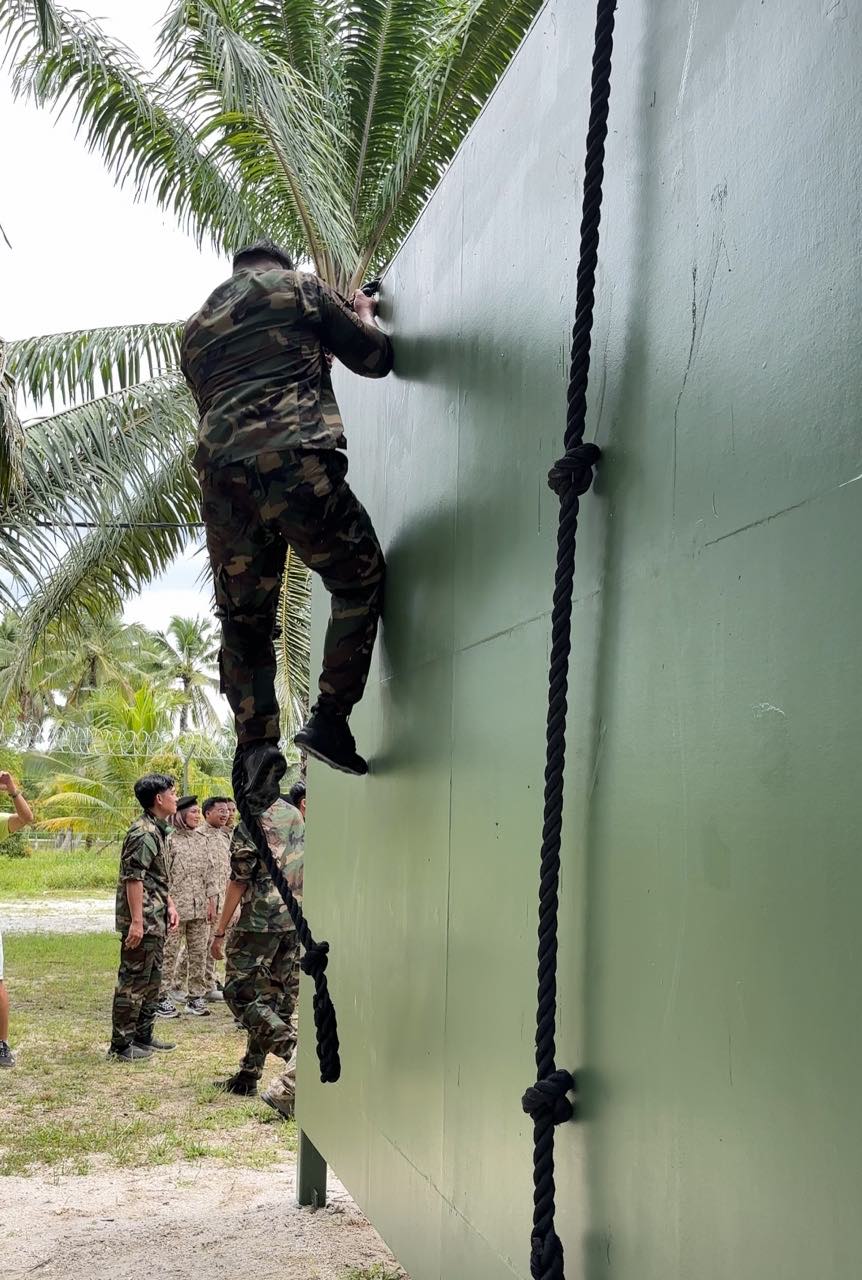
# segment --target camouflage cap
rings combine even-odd
[[[236,266],[238,261],[247,256],[264,256],[269,257],[278,262],[287,270],[294,270],[294,264],[290,255],[282,248],[273,241],[265,238],[254,242],[238,250],[233,257],[233,265]]]

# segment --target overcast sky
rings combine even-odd
[[[3,180],[0,198],[0,221],[12,246],[10,250],[0,239],[0,334],[8,338],[120,323],[185,319],[227,273],[229,265],[210,251],[202,251],[154,206],[136,205],[130,193],[115,188],[98,155],[91,155],[76,136],[71,115],[58,120],[31,105],[12,101],[7,73],[0,71],[0,117],[3,139]],[[197,583],[203,562],[200,554],[191,554],[171,567],[152,588],[127,604],[126,617],[163,630],[173,613],[210,616],[210,591]],[[109,32],[133,48],[146,64],[152,62],[155,26],[168,5],[165,0],[82,0],[75,7],[97,15]]]

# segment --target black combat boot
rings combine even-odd
[[[167,1052],[175,1050],[176,1044],[172,1042],[162,1041],[152,1037],[146,1041],[134,1041],[135,1047],[162,1052]]]
[[[248,744],[243,750],[243,763],[246,786],[246,798],[253,812],[258,815],[263,813],[278,799],[280,792],[279,784],[287,769],[287,764],[276,743],[269,741]]]
[[[356,751],[355,741],[345,716],[318,705],[313,708],[305,724],[293,740],[300,750],[340,771],[357,776],[365,775],[368,771],[367,763]]]
[[[256,1096],[258,1089],[256,1078],[240,1070],[234,1075],[226,1079],[215,1082],[215,1087],[225,1092],[240,1096]]]
[[[144,1048],[134,1044],[130,1044],[124,1048],[116,1048],[112,1045],[108,1052],[108,1058],[124,1062],[133,1062],[146,1061],[152,1057],[152,1050],[149,1048]]]

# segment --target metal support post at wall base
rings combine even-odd
[[[309,1206],[322,1209],[326,1203],[327,1163],[303,1130],[299,1130],[298,1160],[297,1167],[297,1203],[301,1206]]]

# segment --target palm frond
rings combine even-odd
[[[7,61],[14,66],[12,82],[15,96],[31,96],[39,105],[56,107],[60,113],[72,104],[78,126],[91,150],[100,152],[120,185],[130,185],[137,199],[153,198],[200,242],[209,238],[218,248],[230,250],[259,236],[266,230],[253,192],[239,193],[229,173],[202,150],[182,116],[170,110],[160,84],[150,79],[134,53],[110,37],[89,17],[51,5],[53,37],[46,48],[38,13],[20,0],[0,0],[0,37],[7,47]]]
[[[112,536],[137,520],[141,494],[159,492],[152,479],[163,458],[187,452],[195,433],[196,411],[190,394],[178,375],[168,375],[26,424],[22,480],[0,516],[0,597],[10,604],[37,585],[51,580],[67,550],[75,558],[90,529],[105,525]],[[191,508],[179,494],[186,519],[196,520]],[[127,529],[135,546],[135,530]],[[170,504],[163,519],[171,519]]]
[[[184,453],[173,453],[136,495],[129,495],[123,513],[130,517],[126,528],[103,522],[79,540],[72,542],[35,584],[20,617],[16,641],[5,671],[5,691],[8,697],[26,680],[27,670],[49,637],[51,643],[62,642],[63,631],[81,625],[82,617],[99,617],[119,607],[121,602],[154,580],[188,544],[189,526],[198,519],[199,492],[195,475]]]
[[[278,611],[279,630],[276,644],[277,654],[277,694],[282,715],[282,731],[286,741],[291,741],[305,719],[309,703],[311,624],[311,573],[289,547],[286,559]]]
[[[504,72],[541,5],[539,0],[473,0],[466,4],[442,7],[423,62],[419,65],[411,105],[393,142],[389,166],[375,205],[368,206],[361,233],[366,249],[353,280],[357,284],[371,265],[376,266],[389,259],[421,211],[452,156]]]
[[[8,370],[25,394],[38,404],[47,401],[54,407],[58,399],[73,403],[83,397],[91,398],[140,383],[143,376],[151,378],[179,368],[179,344],[183,325],[178,322],[115,326],[38,336],[8,343]]]
[[[25,526],[41,520],[61,526],[106,519],[113,523],[132,518],[124,512],[149,481],[155,457],[188,447],[195,434],[197,415],[193,400],[182,378],[173,372],[25,424],[23,500],[9,507],[5,518]]]
[[[361,225],[363,212],[370,195],[375,197],[391,162],[392,147],[406,115],[411,109],[418,67],[427,48],[428,39],[439,10],[438,0],[355,0],[344,12],[342,33],[344,73],[350,99],[354,151],[351,157],[354,172],[351,206]]]
[[[58,32],[58,20],[55,6],[51,0],[34,0],[39,26],[41,38],[44,46],[48,47],[56,41]]]
[[[230,155],[239,167],[243,190],[266,192],[271,234],[280,227],[289,234],[299,224],[307,249],[322,275],[332,274],[332,263],[351,263],[357,255],[348,199],[345,140],[328,115],[326,99],[316,84],[261,43],[246,36],[245,6],[225,0],[180,0],[168,16],[162,32],[162,48],[173,47],[185,73],[174,77],[174,110],[200,112],[205,102],[220,104],[201,136],[223,133],[220,146],[213,146],[213,155]],[[265,173],[272,179],[266,187],[261,184]]]

